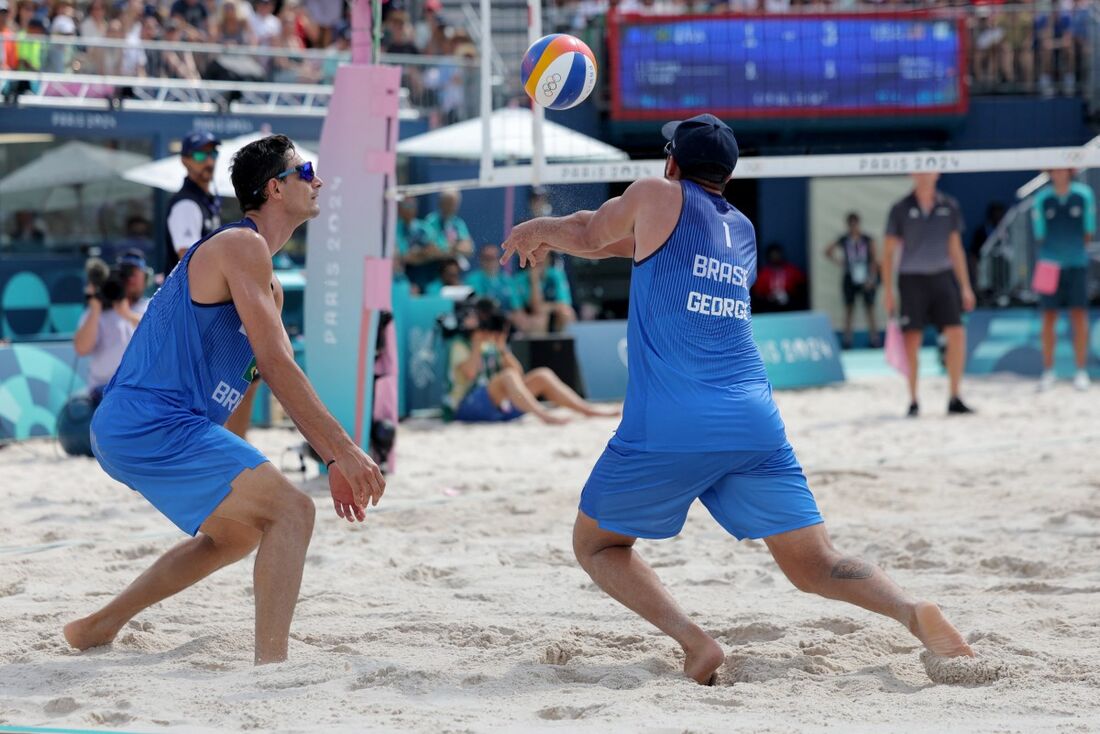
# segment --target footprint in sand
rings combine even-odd
[[[714,632],[714,637],[721,642],[728,644],[743,644],[757,642],[768,642],[778,640],[785,636],[786,632],[783,628],[767,623],[755,622],[747,625],[735,626]]]
[[[565,665],[570,660],[580,654],[580,649],[576,646],[566,642],[553,642],[544,651],[541,657],[541,662],[545,664],[554,665]]]
[[[585,718],[594,714],[603,709],[605,707],[597,704],[585,707],[555,706],[544,708],[538,711],[538,716],[543,719],[550,720],[573,720]]]
[[[824,618],[804,625],[813,629],[819,629],[831,632],[837,635],[847,635],[863,629],[864,626],[850,620],[839,618]]]
[[[1007,676],[1010,672],[1010,667],[1005,661],[981,656],[975,658],[963,657],[943,658],[926,650],[921,653],[920,658],[929,677],[934,683],[970,686],[987,685]]]
[[[62,697],[53,699],[46,703],[43,708],[43,712],[48,715],[66,715],[78,710],[80,706],[73,697]]]

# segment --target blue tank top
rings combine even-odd
[[[785,429],[773,400],[764,364],[752,336],[749,290],[756,277],[756,246],[754,228],[746,217],[719,195],[711,194],[693,182],[682,181],[683,202],[679,220],[667,241],[653,255],[633,264],[630,295],[627,345],[629,377],[622,421],[612,442],[629,448],[648,451],[699,452],[779,449],[786,443]]]
[[[205,242],[218,233],[232,228],[247,227],[256,230],[255,223],[246,218],[215,230],[190,248],[153,297],[129,344],[118,369],[104,392],[105,397],[114,391],[134,393],[135,398],[152,397],[207,418],[218,425],[224,424],[239,402],[255,375],[254,354],[236,309],[232,301],[215,304],[199,304],[192,301],[189,288],[188,269],[191,258]]]

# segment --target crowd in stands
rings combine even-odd
[[[489,299],[496,303],[516,331],[530,335],[539,335],[563,330],[576,319],[570,285],[563,262],[555,261],[526,269],[513,268],[509,273],[500,264],[501,250],[496,244],[485,244],[478,249],[475,261],[471,259],[475,251],[468,227],[459,214],[461,195],[454,190],[442,192],[436,208],[421,219],[418,215],[418,202],[408,197],[399,204],[396,230],[397,252],[395,267],[397,279],[407,281],[414,294],[434,295],[444,293],[444,288],[464,286],[477,297]]]
[[[350,47],[349,4],[344,0],[0,0],[0,69],[191,79],[203,78],[304,83],[330,82]],[[1093,0],[1063,0],[1007,4],[1002,1],[923,0],[911,2],[882,2],[875,0],[562,0],[543,3],[552,29],[590,35],[608,13],[667,15],[731,12],[787,13],[906,9],[965,10],[971,32],[971,73],[978,87],[1036,89],[1048,95],[1060,90],[1071,95],[1088,62],[1088,37]],[[429,57],[437,62],[422,66],[406,60],[405,84],[417,106],[439,110],[442,123],[463,118],[473,111],[465,109],[475,99],[477,47],[461,22],[445,13],[440,0],[388,0],[383,7],[382,51],[389,54]],[[150,48],[147,41],[212,43],[260,49],[258,53],[236,56],[236,63],[226,66],[216,53]],[[50,39],[87,39],[89,46],[50,44]],[[122,43],[120,48],[95,47],[100,38]],[[321,55],[303,53],[309,49],[327,52]]]
[[[350,56],[349,5],[343,0],[0,0],[0,70],[34,71],[153,78],[201,79],[293,83],[331,83],[338,65]],[[465,89],[454,81],[458,70],[477,55],[468,33],[442,18],[438,0],[420,0],[416,20],[401,0],[390,0],[385,7],[382,44],[383,52],[406,55],[419,54],[456,60],[417,73],[407,81],[418,93],[431,94],[433,103],[458,108]],[[213,44],[248,48],[252,54],[230,54],[232,62],[216,52],[150,46],[150,42]]]

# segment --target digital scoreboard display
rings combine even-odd
[[[618,120],[662,120],[707,111],[726,118],[848,117],[965,114],[967,105],[965,73],[965,28],[962,19],[945,19],[926,16],[843,15],[787,16],[624,17],[612,22],[610,40],[613,117]]]

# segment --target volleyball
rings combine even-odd
[[[564,110],[577,106],[589,96],[595,85],[597,74],[597,67],[594,54],[584,42],[573,36],[559,33],[545,36],[531,45],[525,53],[522,63],[522,83],[526,92],[534,102],[549,109]]]

